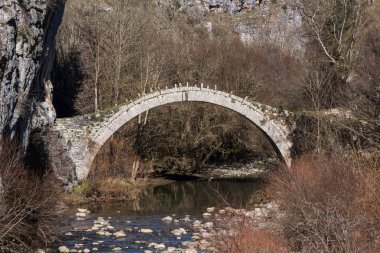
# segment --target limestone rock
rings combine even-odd
[[[2,0],[0,4],[0,97],[0,140],[4,137],[13,137],[18,136],[26,147],[28,143],[30,134],[33,130],[38,130],[54,123],[55,117],[55,112],[52,103],[51,96],[52,86],[50,80],[50,75],[52,63],[54,56],[54,39],[63,15],[65,1],[58,1],[54,6],[48,5],[49,1],[31,0]]]
[[[119,232],[115,232],[113,235],[116,237],[124,237],[127,235],[122,231],[117,231]]]
[[[143,228],[138,231],[141,233],[153,233],[153,230],[144,228]]]
[[[69,253],[70,251],[68,247],[64,246],[60,246],[58,249],[59,252],[64,253]]]
[[[208,218],[212,216],[212,214],[210,213],[206,213],[208,212],[202,214],[203,217]]]
[[[166,222],[170,222],[174,219],[172,217],[168,216],[166,218],[165,216],[162,220],[162,221]]]

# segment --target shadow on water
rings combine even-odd
[[[124,212],[135,212],[143,214],[152,214],[159,215],[161,214],[176,213],[201,214],[208,207],[214,206],[222,208],[228,206],[236,208],[248,208],[253,205],[252,201],[252,197],[259,193],[264,188],[264,183],[259,180],[233,180],[229,179],[225,180],[208,181],[204,180],[192,181],[179,181],[169,184],[153,187],[147,190],[143,196],[138,200],[130,202],[104,205],[102,204],[97,206],[96,210],[104,210],[110,208],[117,208]]]

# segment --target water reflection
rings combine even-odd
[[[249,208],[252,203],[249,202],[250,198],[263,188],[263,184],[259,181],[245,181],[219,180],[217,181],[182,181],[154,187],[146,191],[139,200],[117,204],[118,208],[124,211],[129,211],[148,214],[179,213],[200,213],[208,207],[213,206],[220,207],[231,206],[235,208]],[[101,204],[98,208],[103,209],[108,207]]]
[[[192,181],[176,182],[171,184],[154,187],[146,191],[142,198],[135,202],[111,203],[104,203],[90,209],[91,213],[84,218],[78,219],[75,214],[78,210],[70,209],[64,214],[61,241],[51,247],[54,253],[59,246],[64,245],[71,249],[79,250],[90,249],[102,253],[114,252],[116,246],[121,250],[116,252],[136,253],[154,249],[148,243],[161,243],[168,247],[182,248],[185,241],[191,241],[192,232],[189,225],[196,219],[202,219],[202,214],[208,206],[223,207],[229,205],[233,207],[246,207],[250,205],[249,201],[264,185],[254,181],[227,181]],[[93,230],[94,221],[98,219],[103,216],[110,226],[106,228],[109,236],[98,234],[98,230]],[[170,231],[183,227],[188,232],[179,237],[174,235]],[[127,233],[126,237],[117,238],[111,234],[121,230]],[[162,222],[162,218],[169,215],[178,221],[176,222]],[[150,228],[154,233],[140,233],[139,228]],[[184,221],[185,216],[190,220]]]

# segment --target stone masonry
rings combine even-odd
[[[293,145],[291,137],[293,127],[288,118],[293,115],[289,112],[251,101],[247,98],[243,98],[215,89],[211,89],[202,85],[198,86],[185,86],[179,85],[169,89],[158,91],[143,96],[136,100],[124,105],[113,108],[103,112],[70,118],[58,119],[50,134],[50,150],[52,150],[51,159],[52,166],[58,177],[67,185],[74,184],[86,178],[89,172],[92,163],[97,153],[105,142],[126,123],[135,117],[150,109],[167,104],[178,102],[204,102],[224,107],[242,115],[262,130],[272,144],[281,159],[290,167],[291,161],[291,149]]]

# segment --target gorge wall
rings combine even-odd
[[[34,130],[41,130],[55,122],[55,113],[51,97],[52,85],[50,79],[50,75],[54,53],[54,45],[55,37],[63,15],[65,0],[1,0],[0,5],[0,78],[1,82],[0,89],[0,140],[5,137],[18,138],[23,144],[25,148],[28,144],[30,135]]]

